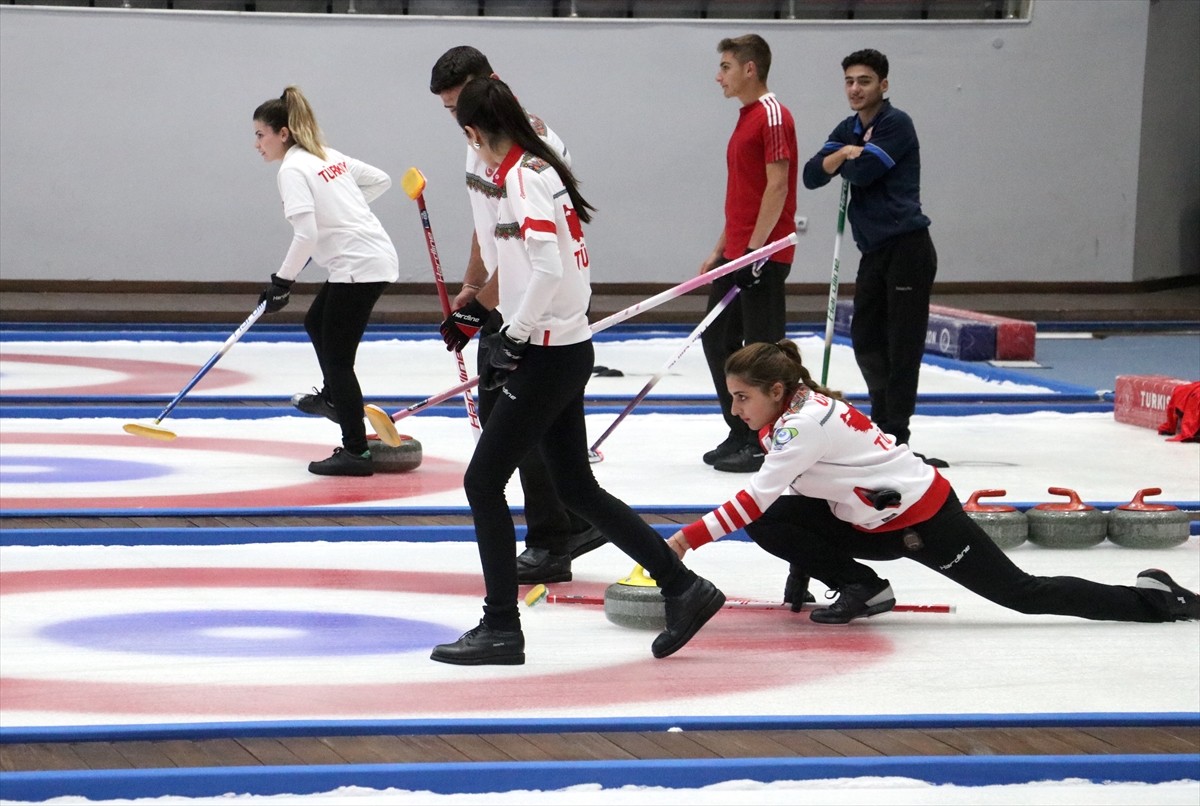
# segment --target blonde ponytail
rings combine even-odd
[[[326,160],[325,142],[310,105],[298,87],[287,86],[280,98],[286,104],[288,127],[296,144],[313,154],[322,160]]]

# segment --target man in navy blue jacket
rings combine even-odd
[[[851,54],[842,61],[846,94],[854,114],[840,123],[832,132],[823,148],[803,166],[803,184],[811,190],[825,185],[838,173],[851,184],[848,212],[853,237],[862,254],[856,279],[851,337],[856,360],[869,390],[872,419],[899,444],[909,443],[909,421],[915,409],[920,366],[925,344],[931,290],[937,267],[937,256],[929,232],[930,221],[921,210],[919,143],[911,118],[883,97],[888,88],[888,60],[884,54],[868,48]],[[931,464],[946,466],[941,460],[925,459]]]

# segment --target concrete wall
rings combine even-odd
[[[429,177],[426,199],[448,279],[457,280],[465,260],[470,226],[462,180],[463,136],[428,88],[429,67],[447,47],[468,42],[481,48],[530,109],[544,116],[570,145],[584,194],[600,209],[588,235],[596,282],[676,283],[691,276],[720,233],[725,144],[736,118],[737,102],[723,99],[714,80],[719,38],[753,30],[767,37],[775,54],[769,85],[793,111],[805,159],[848,112],[841,87],[840,57],[859,47],[877,47],[892,59],[891,99],[914,117],[923,146],[925,208],[932,219],[943,281],[1124,281],[1180,275],[1168,252],[1135,264],[1135,216],[1178,220],[1178,196],[1139,194],[1143,78],[1150,4],[1142,0],[1036,2],[1032,21],[919,23],[570,20],[309,16],[0,7],[0,276],[7,280],[261,280],[277,267],[291,236],[274,185],[275,166],[263,164],[252,148],[251,115],[256,105],[294,82],[307,93],[332,146],[390,171],[395,179],[415,164]],[[833,184],[820,191],[801,191],[798,215],[808,218],[792,281],[828,283],[838,192]],[[431,277],[416,206],[397,187],[374,205],[401,252],[402,282],[428,282]],[[842,277],[850,281],[857,256],[847,242]],[[1180,81],[1175,90],[1195,96],[1195,82]],[[1178,133],[1196,149],[1195,127]],[[1187,194],[1196,197],[1194,160]],[[303,280],[321,279],[324,273],[310,268]],[[1194,52],[1194,40],[1172,46]]]

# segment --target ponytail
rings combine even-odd
[[[476,77],[463,86],[456,103],[456,117],[460,127],[473,126],[487,136],[489,144],[499,137],[510,139],[524,150],[549,164],[561,179],[579,219],[582,223],[590,223],[595,208],[581,195],[576,178],[558,154],[534,131],[527,114],[522,108],[508,86],[497,77]]]
[[[785,391],[785,399],[790,399],[802,386],[833,399],[846,401],[841,393],[830,389],[813,380],[809,371],[803,364],[798,346],[786,338],[774,344],[763,342],[746,345],[731,355],[727,360],[724,367],[725,374],[735,376],[764,392],[768,392],[776,383],[781,383]]]
[[[277,132],[286,127],[289,131],[292,142],[321,159],[326,160],[325,142],[309,103],[298,87],[289,85],[278,99],[269,100],[261,104],[255,111],[252,119],[262,121]]]

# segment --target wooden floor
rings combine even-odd
[[[0,744],[0,772],[296,765],[645,760],[656,759],[830,758],[885,756],[964,756],[1178,754],[1200,754],[1200,727],[1008,727],[1004,728],[798,730],[706,730],[675,732],[483,733],[428,735],[380,735],[228,738],[120,741],[85,741]]]

